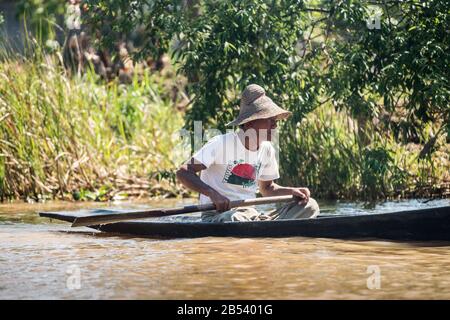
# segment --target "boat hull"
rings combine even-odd
[[[207,237],[211,236],[220,237],[308,237],[350,239],[375,238],[383,239],[428,241],[437,240],[450,241],[450,206],[444,207],[388,213],[352,216],[330,216],[313,219],[246,222],[213,223],[197,222],[157,222],[150,220],[121,222],[89,227],[105,232],[156,238],[186,238]],[[62,212],[42,212],[41,216],[72,222],[75,218],[90,213]],[[112,210],[107,210],[109,214]]]

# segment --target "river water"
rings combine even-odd
[[[431,243],[375,241],[356,241],[294,237],[278,239],[216,238],[161,240],[116,236],[94,232],[87,228],[71,229],[69,224],[38,217],[37,212],[107,207],[135,208],[185,205],[179,199],[156,202],[141,202],[108,204],[55,202],[43,204],[0,204],[0,299],[450,299],[450,243]],[[450,200],[435,200],[425,203],[419,199],[367,206],[361,203],[319,202],[324,214],[358,214],[450,205]]]

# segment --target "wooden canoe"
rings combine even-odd
[[[182,222],[150,219],[137,221],[120,222],[89,227],[105,232],[156,238],[189,238],[213,236],[224,237],[292,237],[296,236],[307,237],[350,239],[375,238],[383,239],[429,241],[437,240],[450,241],[450,206],[441,207],[386,213],[348,216],[325,216],[314,219],[268,221],[248,222],[209,223],[196,221],[192,222]],[[65,212],[41,212],[40,216],[71,222],[77,217],[104,212],[110,214],[111,210],[89,210],[87,211]],[[118,212],[122,212],[126,210],[113,210]]]

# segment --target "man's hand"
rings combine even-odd
[[[214,204],[216,206],[216,210],[219,212],[222,212],[230,210],[230,200],[226,197],[222,195],[218,192],[214,190],[208,195],[208,196]]]
[[[292,191],[292,195],[299,200],[298,204],[303,205],[307,204],[309,200],[310,194],[310,192],[308,188],[293,188]]]

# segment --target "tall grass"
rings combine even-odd
[[[108,197],[113,193],[121,192],[127,194],[145,193],[156,194],[167,191],[177,192],[174,185],[152,179],[156,173],[174,168],[170,155],[174,143],[170,136],[182,126],[182,114],[175,109],[174,104],[164,92],[167,81],[174,81],[145,71],[140,79],[136,77],[131,85],[124,86],[114,82],[108,84],[100,83],[94,73],[89,72],[83,77],[68,77],[63,67],[60,53],[46,54],[40,45],[30,40],[24,57],[12,53],[5,47],[0,49],[0,198],[39,198],[42,194],[54,197]]]
[[[173,172],[176,166],[173,155],[177,141],[171,137],[183,124],[183,114],[175,108],[171,90],[177,79],[173,74],[152,74],[145,72],[126,87],[116,82],[102,83],[93,72],[88,72],[82,77],[68,77],[62,63],[59,51],[48,54],[35,41],[28,39],[25,55],[19,56],[6,47],[0,47],[0,199],[14,198],[35,199],[49,197],[104,200],[123,195],[169,195],[185,192],[174,183]],[[437,143],[437,151],[428,159],[419,160],[418,156],[423,145],[401,144],[392,135],[370,123],[361,126],[344,111],[337,112],[331,105],[325,105],[309,114],[299,125],[287,120],[280,137],[282,178],[283,184],[311,187],[315,197],[353,199],[358,198],[371,199],[401,196],[430,196],[434,192],[448,193],[443,185],[450,183],[450,146],[443,140]]]
[[[309,186],[316,196],[324,198],[367,199],[372,200],[382,198],[449,195],[450,173],[450,146],[445,143],[445,136],[438,143],[438,149],[430,158],[422,160],[418,157],[423,145],[409,143],[405,144],[396,141],[392,135],[384,130],[377,130],[377,126],[371,123],[366,123],[362,126],[348,115],[345,110],[339,112],[329,105],[325,105],[309,114],[299,125],[284,128],[285,136],[280,136],[282,177],[285,184]]]

